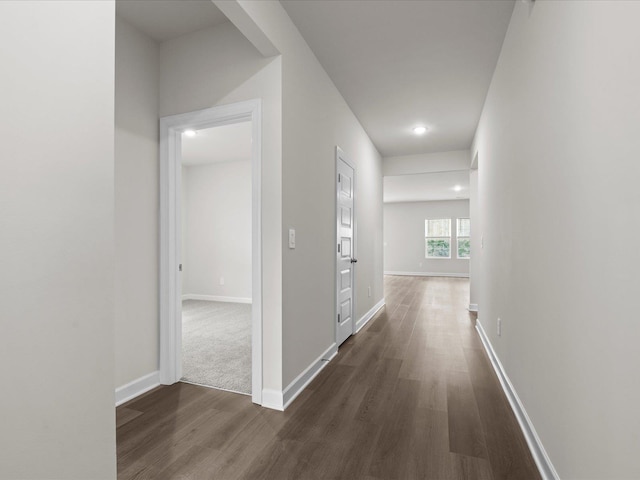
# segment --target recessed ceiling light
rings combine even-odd
[[[454,191],[458,192],[462,190],[462,187],[460,185],[456,185],[453,187]]]
[[[413,132],[417,135],[422,135],[427,132],[427,127],[423,126],[417,126],[413,128]]]
[[[190,137],[195,137],[197,133],[195,130],[188,129],[190,130],[186,130],[183,132],[185,136]]]

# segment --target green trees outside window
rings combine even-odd
[[[426,258],[450,258],[450,240],[446,239],[426,239],[427,251]]]
[[[457,257],[461,259],[466,259],[470,258],[470,218],[457,218]]]
[[[451,219],[427,219],[425,222],[426,258],[451,258]]]
[[[427,219],[425,222],[425,258],[446,259],[451,258],[451,247],[452,243],[451,234],[451,219]],[[470,258],[470,218],[457,218],[456,224],[457,258],[462,259],[466,259]]]

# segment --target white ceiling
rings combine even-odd
[[[244,122],[235,124],[222,126],[199,130],[194,138],[182,134],[182,165],[191,166],[233,161],[247,161],[251,160],[252,136],[252,122]]]
[[[385,157],[466,149],[470,146],[511,15],[514,0],[347,0],[336,1],[315,0],[280,0],[282,4],[381,153]],[[117,13],[139,30],[160,42],[229,20],[210,0],[117,0]],[[430,133],[420,137],[415,136],[410,129],[418,123],[430,126]]]
[[[228,21],[227,17],[209,0],[116,0],[116,13],[139,30],[158,42],[168,40],[207,27],[223,23]]]
[[[513,9],[514,0],[429,0],[415,1],[393,0],[365,1],[281,0],[282,4],[383,156],[394,156],[466,149],[470,146]],[[417,138],[410,129],[417,124],[431,126],[431,133]]]
[[[455,171],[421,174],[390,176],[385,176],[383,180],[383,201],[387,203],[444,200],[469,199],[469,170]],[[456,185],[462,187],[460,191],[453,190]]]
[[[282,4],[384,157],[469,149],[512,11],[514,0],[346,0],[337,1],[315,0],[281,0]],[[228,21],[224,14],[209,0],[117,0],[117,13],[135,27],[159,42]],[[417,201],[468,198],[468,171],[384,177],[384,202]],[[193,165],[223,161],[246,160],[250,158],[250,123],[201,131],[197,137],[183,139],[183,165]],[[417,124],[427,125],[431,132],[421,137],[415,136],[411,130]],[[464,187],[460,193],[451,190],[456,183]]]

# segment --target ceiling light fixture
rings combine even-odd
[[[186,130],[183,132],[185,136],[190,137],[195,137],[197,133],[195,130],[188,129],[190,130]]]
[[[423,126],[417,126],[413,128],[413,132],[417,135],[422,135],[426,133],[427,131],[427,127]]]
[[[456,185],[453,187],[454,191],[458,192],[462,190],[462,187],[460,185]]]

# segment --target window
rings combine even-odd
[[[457,257],[462,259],[466,259],[470,258],[470,218],[457,218]]]
[[[451,258],[451,219],[427,219],[425,223],[426,258]]]

